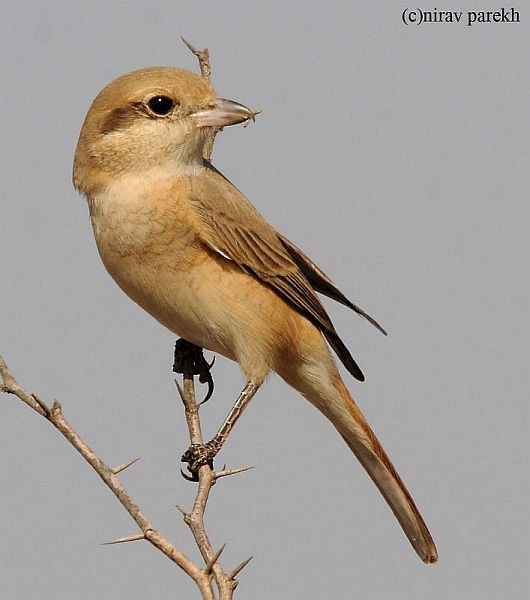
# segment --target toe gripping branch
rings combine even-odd
[[[210,364],[207,362],[203,354],[203,349],[180,337],[175,343],[174,356],[173,372],[179,374],[191,376],[198,375],[200,384],[207,383],[208,387],[207,394],[199,404],[202,405],[210,399],[214,391],[214,382],[211,374],[211,370],[215,362],[215,356]]]
[[[206,444],[192,444],[182,456],[181,461],[187,463],[187,469],[192,475],[188,475],[181,469],[182,476],[189,481],[197,482],[199,470],[203,465],[208,464],[213,471],[213,461],[220,449],[222,444],[221,444],[214,438]]]

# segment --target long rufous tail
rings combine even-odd
[[[368,424],[364,416],[349,393],[343,382],[339,380],[335,386],[350,418],[346,418],[343,410],[334,418],[334,410],[329,404],[326,413],[350,448],[356,456],[380,491],[395,515],[409,540],[420,558],[426,563],[433,563],[437,561],[438,557],[436,546],[426,525],[410,494],[376,436]]]

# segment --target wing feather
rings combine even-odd
[[[285,240],[263,218],[241,193],[227,180],[214,170],[208,170],[206,178],[194,178],[195,183],[192,187],[192,201],[201,222],[198,232],[201,241],[224,258],[232,261],[264,283],[319,328],[337,355],[351,374],[360,381],[364,381],[364,376],[355,361],[337,333],[327,313],[317,296],[313,288],[321,291],[323,285],[315,284],[315,276],[311,282],[311,271],[300,265],[286,246]],[[332,282],[324,275],[320,280]]]
[[[348,307],[364,318],[385,335],[388,335],[384,328],[372,317],[362,309],[350,301],[335,285],[322,269],[321,269],[299,248],[289,240],[280,234],[278,234],[279,239],[297,265],[315,290]]]

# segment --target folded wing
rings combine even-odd
[[[201,241],[211,249],[262,281],[310,321],[319,329],[352,376],[364,382],[364,375],[337,333],[328,315],[314,291],[320,292],[344,304],[363,316],[384,332],[374,320],[353,304],[337,289],[329,278],[297,247],[275,231],[263,218],[243,195],[214,168],[207,170],[207,177],[194,178],[191,192],[192,202],[202,226],[198,230]]]

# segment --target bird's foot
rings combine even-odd
[[[173,372],[183,374],[186,369],[191,369],[191,375],[199,375],[199,383],[208,383],[208,390],[206,396],[199,404],[203,404],[212,396],[214,389],[214,382],[211,374],[211,370],[215,362],[215,356],[210,364],[207,362],[203,354],[203,349],[180,337],[175,343],[174,356]]]
[[[181,457],[181,461],[187,463],[187,470],[191,473],[190,477],[181,470],[183,477],[190,481],[198,482],[198,473],[200,468],[204,465],[208,464],[213,470],[213,460],[221,448],[222,443],[215,436],[213,439],[205,444],[192,444]]]

